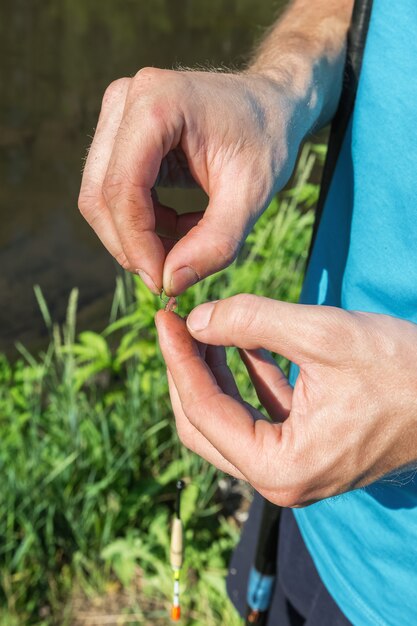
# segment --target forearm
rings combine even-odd
[[[346,46],[346,36],[350,21],[354,0],[293,0],[282,16],[271,29],[259,47],[247,71],[251,73],[260,73],[277,82],[281,87],[286,88],[300,104],[301,125],[305,134],[326,124],[335,113],[342,85]]]

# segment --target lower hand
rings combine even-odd
[[[225,300],[198,306],[188,317],[186,323],[173,313],[159,312],[156,318],[161,348],[167,365],[171,397],[180,437],[184,444],[224,471],[249,482],[269,500],[283,506],[298,507],[369,484],[393,472],[415,466],[417,459],[417,325],[385,315],[345,311],[331,307],[290,304],[248,295],[240,295]],[[271,417],[271,422],[241,399],[226,362],[222,346],[238,346],[261,402]],[[281,354],[298,365],[300,372],[293,390],[271,358],[263,352],[262,347]],[[209,344],[205,355],[200,344]]]

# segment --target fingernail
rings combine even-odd
[[[215,303],[210,302],[200,305],[193,310],[189,315],[187,319],[187,325],[191,331],[200,331],[207,327],[209,323],[214,309]]]
[[[199,278],[197,274],[194,269],[188,266],[186,266],[177,270],[172,274],[170,284],[170,290],[172,294],[178,295],[184,291],[187,288],[193,285],[199,281]]]
[[[157,295],[160,294],[161,290],[157,287],[155,283],[149,275],[144,271],[140,269],[137,269],[136,272],[140,277],[144,283],[150,290],[152,292]]]

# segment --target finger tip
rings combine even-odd
[[[157,327],[162,318],[164,313],[165,313],[164,309],[159,309],[155,314],[155,322]]]
[[[184,292],[184,291],[198,282],[201,279],[195,269],[190,266],[183,266],[165,273],[163,282],[165,293],[170,296],[177,296]]]
[[[155,323],[158,331],[170,325],[175,324],[177,320],[184,324],[184,321],[182,317],[174,311],[162,308],[156,312],[155,317]]]
[[[178,317],[175,313],[174,311],[167,310],[164,308],[160,308],[155,314],[155,320],[157,324],[162,324],[169,320],[173,315]]]
[[[208,327],[211,321],[212,316],[216,305],[219,300],[215,300],[200,304],[191,311],[187,318],[186,325],[187,323],[187,328],[192,335],[201,336],[201,333],[205,331]]]
[[[149,290],[155,295],[160,295],[162,292],[162,287],[158,287],[158,281],[155,281],[148,273],[141,269],[135,269],[134,272],[138,275]]]
[[[159,339],[163,339],[166,333],[169,332],[169,327],[170,319],[172,315],[172,312],[163,310],[165,309],[161,309],[156,312],[155,317],[155,324],[157,331]]]

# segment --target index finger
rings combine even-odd
[[[244,476],[228,461],[221,455],[218,451],[191,423],[183,411],[180,398],[169,370],[167,370],[167,375],[172,406],[174,412],[178,434],[183,443],[194,452],[222,471],[231,475],[236,478],[245,480]]]
[[[238,401],[223,393],[208,366],[201,357],[195,343],[187,331],[184,321],[173,313],[159,311],[156,318],[161,349],[181,401],[182,409],[190,421],[197,429],[219,452],[227,460],[234,466],[253,484],[265,480],[265,473],[261,470],[272,461],[268,457],[272,456],[278,469],[282,428],[281,424],[272,424],[263,419],[254,419],[248,410]]]
[[[156,286],[159,291],[162,287],[162,275],[165,253],[163,245],[155,230],[155,216],[152,189],[156,182],[162,161],[175,142],[176,129],[174,123],[169,123],[172,115],[172,108],[165,106],[163,115],[155,105],[154,99],[149,96],[153,90],[152,73],[142,72],[141,77],[133,78],[130,84],[122,119],[116,136],[103,187],[103,192],[126,256],[130,264],[136,271],[146,274]]]
[[[79,208],[82,215],[94,230],[106,248],[125,269],[131,269],[125,254],[112,218],[104,198],[102,188],[114,142],[122,117],[130,79],[124,78],[113,82],[107,89],[104,95],[100,114],[97,126],[91,146],[88,152],[83,173],[79,198]]]

